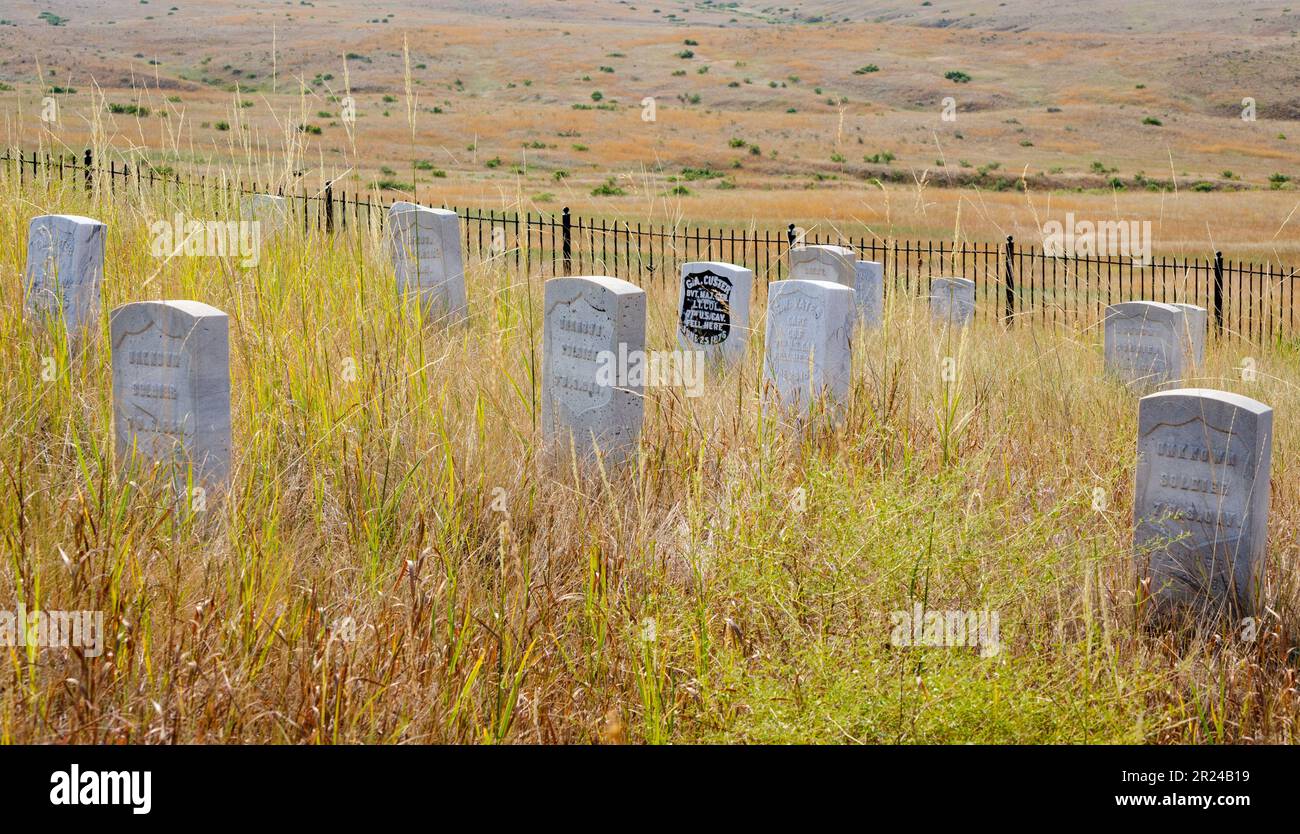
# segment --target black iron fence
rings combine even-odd
[[[767,282],[785,277],[787,252],[793,245],[831,243],[852,247],[861,259],[883,263],[886,292],[925,296],[932,277],[955,275],[975,280],[978,316],[1012,322],[1024,321],[1088,328],[1100,321],[1106,305],[1132,300],[1190,303],[1205,307],[1217,334],[1261,343],[1297,340],[1295,287],[1300,268],[1225,259],[1220,251],[1201,257],[1152,257],[1140,265],[1129,257],[1049,254],[1037,246],[1019,246],[1010,236],[1003,242],[885,240],[798,233],[794,224],[779,230],[731,229],[644,223],[573,215],[567,207],[557,214],[452,207],[461,218],[467,257],[511,262],[531,275],[609,274],[643,285],[648,281],[669,281],[686,261],[719,260],[747,266]],[[18,179],[80,179],[87,189],[196,189],[238,195],[273,193],[285,197],[304,232],[334,233],[357,229],[382,230],[392,200],[324,185],[313,193],[302,187],[297,194],[265,184],[203,177],[183,178],[170,171],[113,160],[97,163],[88,149],[79,157],[9,150],[0,159]]]

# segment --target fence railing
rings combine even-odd
[[[684,261],[719,260],[745,265],[768,282],[785,277],[788,249],[799,244],[833,243],[852,247],[861,259],[883,263],[886,292],[925,296],[932,277],[955,275],[975,280],[978,317],[1086,328],[1100,321],[1108,304],[1132,300],[1190,303],[1206,307],[1213,328],[1219,335],[1261,343],[1297,339],[1295,286],[1300,269],[1227,259],[1218,251],[1202,257],[1152,257],[1141,265],[1126,257],[1048,254],[1036,246],[1019,246],[1010,236],[1003,242],[886,240],[797,233],[794,223],[782,230],[740,230],[629,222],[574,215],[566,206],[560,213],[499,211],[450,206],[461,218],[467,257],[504,259],[533,275],[609,274],[643,285],[648,281],[670,281]],[[328,182],[315,192],[286,193],[285,188],[227,179],[191,178],[112,160],[97,164],[89,149],[80,158],[9,150],[0,157],[19,178],[79,179],[87,189],[106,187],[110,193],[137,188],[197,188],[239,194],[276,193],[286,198],[305,232],[337,233],[355,229],[382,230],[391,201],[358,192],[350,194]]]

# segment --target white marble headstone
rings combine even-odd
[[[790,278],[798,280],[820,280],[831,281],[852,288],[856,277],[854,251],[847,247],[817,244],[800,246],[790,250]]]
[[[1273,413],[1270,407],[1247,397],[1217,390],[1188,388],[1150,394],[1139,401],[1138,444],[1134,507],[1135,549],[1138,571],[1159,608],[1172,604],[1214,609],[1232,609],[1247,617],[1259,609],[1268,519]]]
[[[717,359],[732,363],[744,360],[750,329],[750,302],[754,273],[747,268],[723,262],[689,262],[682,265],[679,295],[678,342],[683,349],[704,351],[707,362]]]
[[[61,317],[70,335],[77,337],[86,329],[95,329],[98,325],[104,262],[106,227],[103,223],[86,217],[71,215],[44,215],[33,218],[29,225],[25,285],[26,303],[28,310],[38,316]]]
[[[468,316],[467,297],[461,247],[459,219],[454,211],[430,208],[407,202],[395,202],[389,210],[389,232],[392,257],[399,292],[418,295],[428,315],[436,320],[445,320],[449,323],[461,322]]]
[[[1208,311],[1203,307],[1186,303],[1176,303],[1172,305],[1184,312],[1184,329],[1188,342],[1187,347],[1191,367],[1201,368],[1204,364],[1204,353],[1208,324]]]
[[[1134,301],[1110,305],[1106,308],[1104,323],[1104,355],[1106,369],[1134,388],[1154,388],[1183,378],[1187,357],[1187,336],[1184,311],[1172,305],[1148,301]]]
[[[192,467],[195,483],[211,487],[224,487],[229,475],[231,454],[231,429],[228,315],[199,301],[177,300],[135,302],[116,307],[110,314],[115,443],[119,465],[126,466],[134,452],[148,462],[174,466],[176,483],[183,486]]]
[[[972,320],[975,312],[975,285],[972,279],[954,277],[936,277],[931,280],[930,291],[930,304],[932,319],[957,327],[965,326]]]
[[[863,261],[855,261],[855,289],[858,318],[867,328],[878,328],[883,323],[884,293],[883,265],[879,262]]]
[[[547,445],[566,456],[571,447],[579,459],[590,460],[598,453],[606,462],[617,463],[634,458],[644,417],[644,362],[646,319],[646,292],[627,281],[606,276],[557,277],[545,282],[544,297],[542,392],[542,433]]]
[[[764,401],[794,412],[806,412],[812,404],[824,396],[830,411],[838,416],[847,405],[851,373],[851,338],[856,317],[854,290],[836,282],[793,279],[773,282],[769,288],[765,344],[764,378],[770,394]]]

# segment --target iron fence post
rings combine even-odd
[[[571,220],[570,210],[566,205],[562,212],[562,263],[565,276],[571,274],[572,262],[572,243]]]
[[[1015,253],[1014,241],[1012,236],[1008,236],[1006,240],[1005,249],[1004,274],[1005,282],[1004,323],[1009,326],[1013,322],[1015,301],[1015,278],[1013,261]]]
[[[1213,310],[1216,334],[1222,335],[1223,324],[1224,269],[1222,251],[1215,252],[1214,269]]]

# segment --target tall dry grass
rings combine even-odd
[[[709,377],[701,399],[673,389],[649,389],[641,451],[634,467],[606,472],[549,466],[540,455],[537,406],[541,281],[501,258],[467,264],[472,320],[462,329],[436,330],[398,297],[381,237],[357,230],[325,239],[293,229],[267,243],[259,266],[243,271],[231,258],[152,258],[147,224],[180,210],[195,218],[229,216],[233,206],[195,193],[93,193],[0,180],[0,352],[6,372],[0,380],[0,609],[104,610],[106,652],[4,648],[0,690],[0,741],[137,743],[700,742],[1283,742],[1296,740],[1297,519],[1295,355],[1257,354],[1258,381],[1240,381],[1241,344],[1211,343],[1200,384],[1242,392],[1277,409],[1265,616],[1258,640],[1244,644],[1231,626],[1178,637],[1137,627],[1130,551],[1136,400],[1101,373],[1100,333],[980,322],[962,335],[932,329],[917,299],[891,295],[885,328],[856,340],[852,407],[842,428],[799,435],[759,409],[764,292],[756,295],[751,353],[737,370]],[[176,512],[164,474],[114,477],[107,309],[147,298],[196,298],[230,313],[235,458],[231,491],[201,513]],[[85,213],[109,224],[104,310],[97,343],[73,359],[21,313],[25,226],[34,214]],[[892,647],[890,612],[925,606],[1000,613],[1002,651],[987,659],[973,649]],[[649,285],[649,347],[672,347],[674,294]],[[942,381],[943,357],[956,358],[957,381]],[[56,359],[57,378],[42,381],[44,358]]]

